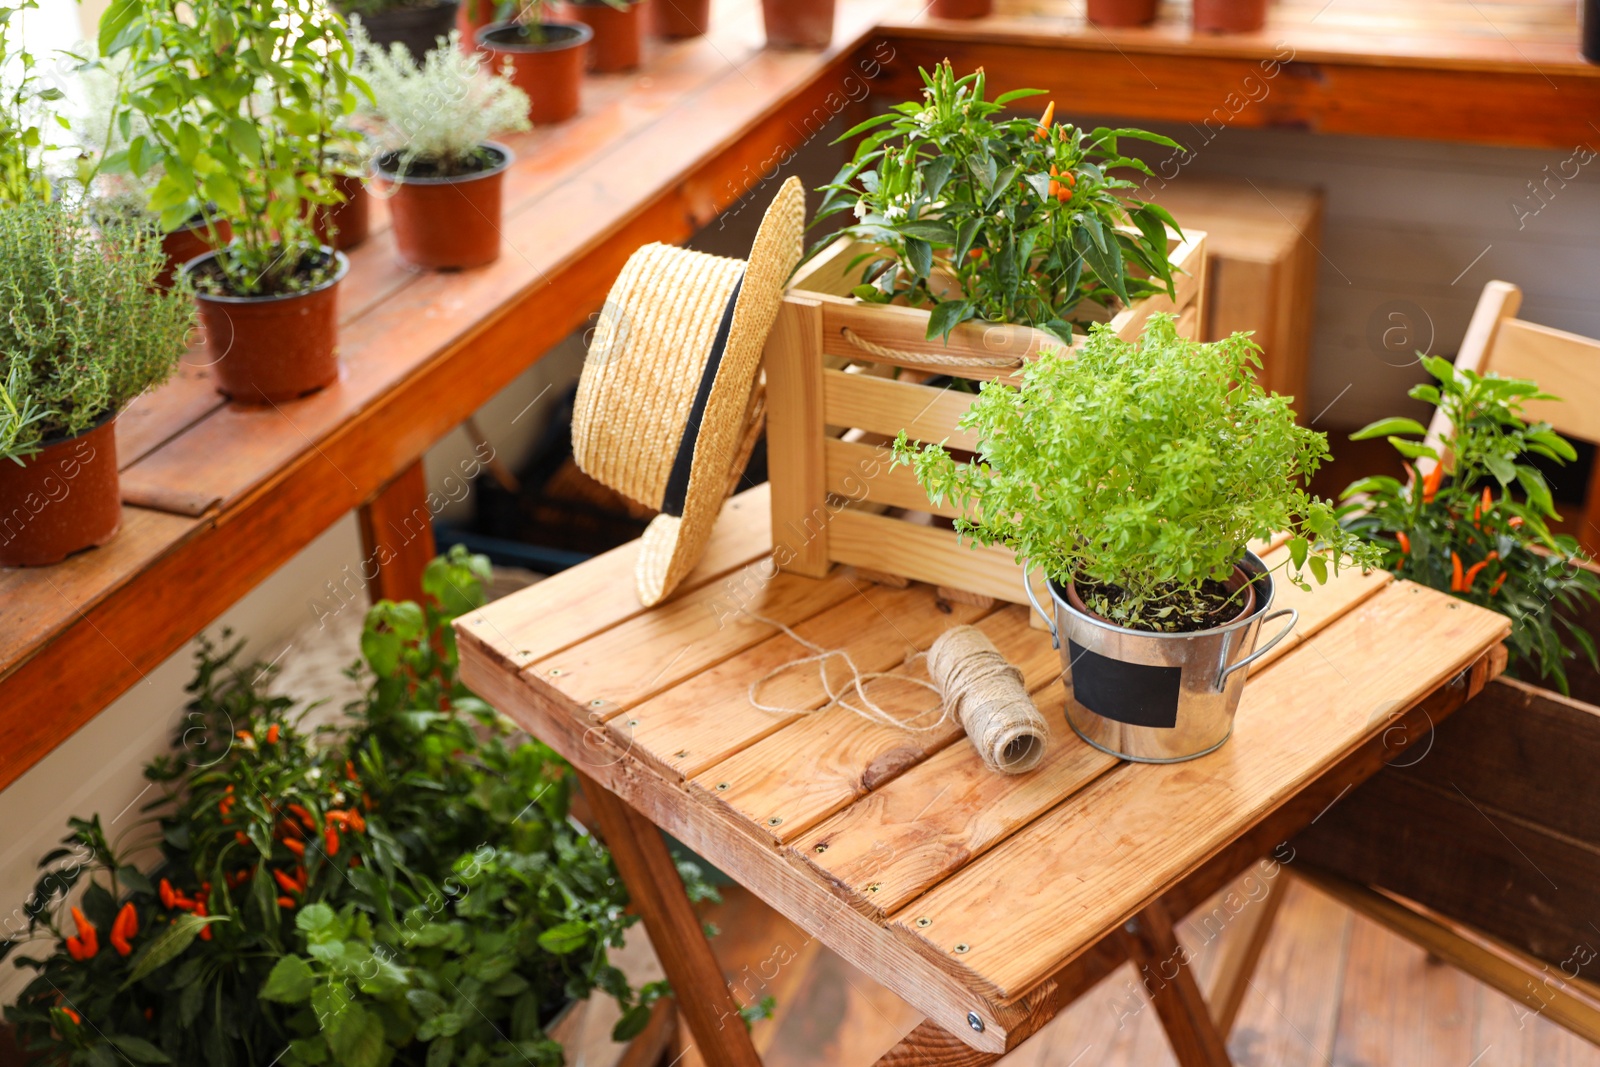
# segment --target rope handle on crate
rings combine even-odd
[[[1019,369],[1026,362],[1022,357],[1010,356],[979,357],[942,355],[935,353],[914,353],[885,346],[861,337],[848,327],[840,327],[841,336],[851,345],[864,352],[887,360],[924,366],[960,369]]]

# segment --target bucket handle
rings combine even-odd
[[[1298,620],[1298,611],[1293,608],[1284,608],[1264,616],[1261,620],[1261,626],[1274,619],[1287,615],[1289,619],[1288,623],[1268,641],[1242,660],[1223,669],[1217,677],[1216,688],[1219,693],[1225,687],[1227,679],[1233,672],[1247,667],[1258,660],[1283,640],[1292,631]]]
[[[1052,615],[1046,612],[1040,604],[1033,589],[1030,578],[1032,572],[1031,568],[1025,567],[1023,573],[1023,583],[1025,592],[1033,608],[1046,622],[1052,637],[1052,648],[1058,650],[1060,646],[1060,641],[1056,623]]]

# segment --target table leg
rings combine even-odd
[[[728,986],[680,881],[675,865],[655,824],[580,771],[576,772],[595,820],[674,990],[678,1010],[694,1038],[698,1052],[709,1067],[759,1067],[760,1061]]]
[[[423,569],[436,553],[423,462],[419,459],[381,489],[375,497],[358,509],[363,549],[363,572],[369,574],[376,568],[377,576],[368,582],[369,596],[375,602],[382,599],[422,601],[421,577]]]
[[[1123,929],[1123,938],[1130,956],[1140,971],[1140,977],[1160,1018],[1180,1067],[1232,1067],[1224,1040],[1213,1019],[1194,976],[1187,952],[1177,941],[1170,914],[1158,899],[1138,913]]]

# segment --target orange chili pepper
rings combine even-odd
[[[208,911],[204,901],[199,901],[194,906],[193,913],[199,917],[204,917],[208,915]],[[201,940],[211,940],[211,928],[209,923],[201,928],[198,935]]]
[[[1508,526],[1513,529],[1521,528],[1524,524],[1524,521],[1521,516],[1514,516],[1508,521]]]
[[[332,824],[325,827],[324,836],[325,847],[329,856],[337,856],[340,845],[340,841],[337,830]]]
[[[74,1009],[62,1007],[61,1010],[75,1025],[81,1025],[81,1016]]]
[[[96,927],[88,921],[79,907],[73,906],[70,911],[77,929],[77,935],[67,938],[68,953],[75,960],[89,959],[98,953],[98,935]]]
[[[119,955],[126,957],[132,953],[130,939],[136,935],[138,929],[137,914],[132,903],[128,901],[118,913],[112,927],[110,938],[110,943]]]
[[[229,888],[236,888],[248,881],[251,877],[253,872],[253,868],[245,868],[229,873],[226,877],[226,881]]]
[[[252,841],[244,831],[235,831],[235,839],[237,843],[248,846]]]
[[[287,893],[298,893],[301,888],[294,879],[283,871],[278,869],[273,869],[272,874],[274,879],[280,887]]]
[[[294,876],[299,889],[303,893],[307,887],[307,872],[303,865],[297,865]]]
[[[277,898],[277,904],[283,908],[294,908],[297,902],[287,896],[281,896]]]
[[[1489,588],[1488,592],[1491,597],[1498,594],[1506,579],[1509,572],[1502,572],[1494,581]]]
[[[245,730],[236,731],[236,738],[242,742],[249,742],[253,741],[253,736],[250,731]]]
[[[1424,478],[1423,483],[1423,503],[1432,503],[1442,483],[1444,472],[1443,463],[1436,463]]]
[[[1410,537],[1404,532],[1397,532],[1396,537],[1401,549],[1403,555],[1409,555],[1411,551]]]
[[[353,782],[358,780],[356,772],[352,761],[348,760],[345,763],[345,771],[347,779]]]
[[[1493,500],[1491,490],[1487,485],[1483,491],[1481,502],[1474,510],[1474,524],[1476,525],[1481,518],[1491,510],[1493,506]]]
[[[276,744],[279,738],[280,730],[279,724],[273,722],[269,727],[266,733],[266,741],[270,744]]]
[[[1054,100],[1048,104],[1034,135],[1036,141],[1043,140],[1048,136],[1052,125],[1055,108]]]
[[[230,795],[224,797],[218,804],[219,813],[222,817],[224,822],[228,821],[227,817],[235,801],[234,797]]]
[[[287,810],[298,817],[308,830],[316,830],[315,820],[309,811],[303,806],[297,803],[288,803]]]
[[[1456,592],[1463,591],[1463,565],[1458,553],[1451,551],[1452,569],[1451,591]]]
[[[1492,552],[1484,559],[1468,568],[1462,581],[1462,592],[1470,591],[1476,577],[1491,562],[1498,558],[1498,552]]]
[[[289,850],[298,856],[303,856],[305,851],[305,846],[301,841],[290,839],[286,839],[282,842]]]

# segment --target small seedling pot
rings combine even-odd
[[[197,219],[185,227],[165,233],[162,238],[162,248],[167,262],[155,279],[155,284],[162,289],[169,289],[176,274],[185,264],[213,250],[213,246],[209,243],[206,225]],[[232,239],[231,225],[225,220],[218,220],[214,223],[219,241],[224,244]]]
[[[647,17],[649,21],[649,32],[655,37],[671,39],[690,38],[703,35],[708,31],[710,22],[710,0],[649,0]]]
[[[826,48],[830,44],[833,32],[835,5],[834,0],[761,0],[768,47],[779,49],[797,49],[818,50]]]
[[[1156,0],[1087,0],[1087,19],[1094,25],[1109,27],[1137,27],[1147,25],[1155,20],[1157,5]]]
[[[39,566],[57,563],[76,552],[108,543],[120,529],[121,511],[114,412],[80,435],[46,442],[43,448],[18,464],[9,459],[0,459],[0,566]]]
[[[509,59],[511,81],[528,95],[530,102],[528,117],[533,124],[553,124],[568,120],[578,114],[588,47],[594,32],[584,23],[548,21],[542,23],[543,41],[532,40],[522,24],[511,22],[490,24],[477,32],[478,46],[491,57],[490,66],[496,72],[502,71]]]
[[[370,233],[370,198],[363,178],[358,175],[337,175],[334,179],[335,186],[344,197],[341,203],[317,207],[313,222],[313,230],[318,240],[340,251],[353,249],[365,241]]]
[[[992,12],[992,0],[932,0],[928,12],[932,17],[946,19],[971,19],[987,17]]]
[[[395,7],[372,13],[358,15],[371,41],[386,52],[393,43],[403,44],[416,63],[421,64],[427,53],[440,45],[457,21],[461,0],[441,0],[427,5]]]
[[[587,69],[593,73],[616,73],[636,70],[641,62],[644,0],[632,0],[623,8],[616,8],[601,0],[566,0],[560,11],[565,19],[587,25],[594,34],[587,53]]]
[[[400,176],[395,153],[386,153],[374,161],[374,181],[379,193],[387,199],[399,258],[411,268],[430,270],[451,270],[482,266],[500,257],[503,177],[514,157],[509,147],[487,141],[480,146],[492,155],[494,162],[481,171],[453,176]]]
[[[1053,612],[1044,611],[1030,583],[1024,580],[1029,600],[1050,625],[1053,644],[1060,652],[1067,695],[1066,717],[1073,730],[1089,745],[1120,758],[1139,762],[1166,763],[1194,759],[1218,748],[1228,739],[1250,665],[1288,636],[1298,617],[1294,608],[1271,611],[1275,583],[1260,558],[1248,552],[1228,583],[1231,588],[1247,583],[1253,596],[1235,619],[1218,627],[1187,633],[1157,633],[1126,629],[1088,611],[1071,588],[1049,581]],[[1258,649],[1257,642],[1263,624],[1285,616],[1289,621]]]
[[[1248,33],[1261,30],[1266,22],[1268,0],[1193,0],[1193,29],[1198,32],[1231,33]]]
[[[196,297],[207,359],[214,368],[218,391],[234,400],[247,403],[277,403],[293,400],[331,384],[338,376],[337,347],[337,292],[350,264],[344,255],[324,247],[336,260],[333,276],[311,289],[296,293],[267,296],[241,296],[196,292]],[[210,262],[215,252],[191,262],[185,269],[192,272]]]

